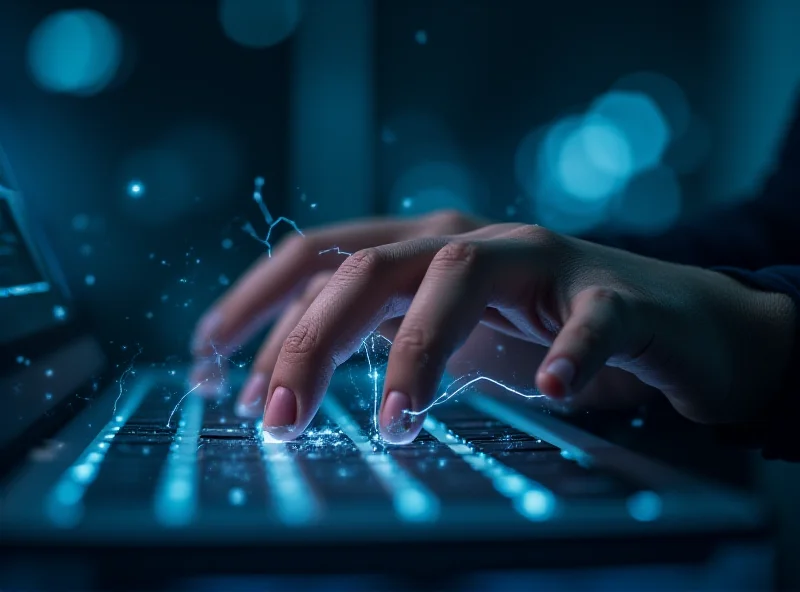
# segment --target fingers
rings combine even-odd
[[[592,287],[582,291],[572,299],[569,316],[563,328],[556,337],[547,355],[540,366],[536,379],[537,386],[542,393],[554,398],[563,398],[579,390],[614,356],[624,352],[626,343],[633,342],[635,338],[630,332],[629,312],[625,300],[618,292],[608,288]]]
[[[241,393],[237,402],[236,411],[238,415],[245,417],[257,417],[263,414],[270,378],[282,346],[287,337],[296,326],[311,304],[327,283],[332,274],[327,272],[321,272],[310,281],[301,297],[289,305],[270,332],[259,351],[251,368],[250,376]]]
[[[266,324],[303,286],[308,279],[320,271],[335,269],[344,259],[337,251],[353,252],[373,245],[399,241],[414,233],[421,221],[401,220],[367,220],[320,229],[304,236],[294,235],[278,247],[271,258],[262,258],[206,313],[197,326],[192,345],[193,354],[200,356],[208,355],[217,351],[224,354],[230,353]]]
[[[364,336],[375,329],[384,321],[404,314],[434,254],[444,244],[444,239],[420,239],[397,244],[359,251],[345,260],[284,342],[273,372],[263,423],[264,429],[274,438],[281,440],[293,439],[303,431],[315,414],[335,368],[357,350]]]
[[[412,441],[420,431],[424,415],[407,413],[423,410],[434,397],[449,356],[464,342],[480,320],[489,299],[489,283],[484,281],[486,259],[481,256],[478,243],[466,242],[454,242],[443,247],[433,259],[410,307],[403,320],[391,347],[384,386],[384,395],[379,419],[382,435],[389,442],[403,444]]]

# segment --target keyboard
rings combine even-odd
[[[491,399],[476,394],[433,408],[414,443],[398,447],[382,442],[374,425],[376,410],[372,392],[351,380],[335,381],[312,425],[295,442],[269,443],[263,439],[258,421],[243,421],[233,413],[234,397],[213,401],[185,393],[178,381],[159,379],[139,381],[115,407],[106,425],[52,487],[47,502],[50,519],[63,526],[101,526],[124,509],[126,517],[168,528],[198,525],[297,527],[327,524],[366,529],[375,524],[454,524],[468,517],[471,522],[544,522],[553,516],[564,502],[612,500],[618,505],[645,488],[624,473],[586,463],[586,459],[563,449],[491,412]]]

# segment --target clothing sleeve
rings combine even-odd
[[[761,290],[789,295],[795,306],[794,345],[781,383],[782,387],[773,405],[762,415],[745,424],[728,426],[723,426],[718,429],[720,436],[727,441],[761,448],[763,456],[768,459],[779,459],[800,462],[800,371],[800,299],[800,266],[773,266],[754,272],[725,266],[715,270],[726,274],[742,283]],[[764,344],[765,349],[769,349],[769,344]]]
[[[727,266],[756,270],[775,265],[800,265],[800,100],[796,103],[794,116],[789,132],[784,138],[775,167],[768,176],[760,192],[752,199],[740,205],[710,212],[699,218],[687,221],[658,236],[614,235],[588,236],[589,240],[667,261],[704,267]]]

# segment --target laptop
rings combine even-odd
[[[102,346],[81,321],[44,238],[28,215],[5,158],[0,163],[0,441],[2,448],[2,511],[0,515],[0,589],[305,589],[315,583],[330,589],[540,589],[568,581],[624,589],[640,589],[642,576],[672,588],[688,581],[695,590],[713,581],[729,590],[765,587],[764,571],[753,570],[754,557],[768,558],[763,509],[747,495],[685,474],[596,437],[559,419],[533,401],[482,392],[480,380],[455,399],[432,410],[419,437],[410,446],[387,446],[376,434],[374,419],[380,356],[356,357],[337,371],[318,417],[296,442],[278,443],[263,439],[259,423],[235,416],[233,397],[209,398],[189,392],[185,369],[137,364],[112,372]],[[230,374],[230,390],[236,392],[244,376]]]

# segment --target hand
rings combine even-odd
[[[680,413],[697,421],[737,421],[768,402],[767,395],[777,391],[791,345],[792,304],[788,297],[751,290],[722,274],[664,263],[567,237],[534,226],[491,225],[459,234],[405,240],[388,235],[384,245],[363,249],[344,260],[309,307],[301,306],[286,324],[293,327],[279,348],[266,390],[266,368],[259,366],[248,387],[269,394],[264,419],[265,429],[278,439],[290,439],[302,432],[316,412],[334,369],[356,351],[363,337],[386,320],[403,317],[390,352],[380,418],[383,437],[398,444],[412,440],[421,428],[421,416],[410,416],[404,411],[424,409],[434,397],[446,363],[479,322],[511,336],[550,347],[536,374],[536,386],[549,397],[560,398],[581,390],[604,365],[615,366],[665,394]],[[234,328],[227,336],[243,335],[244,320],[269,310],[299,282],[285,283],[292,259],[276,257],[244,279],[200,327],[198,345],[211,336],[223,344],[236,342],[217,331],[224,326]],[[272,287],[265,298],[253,277]],[[765,355],[763,343],[772,343],[777,355]],[[309,261],[303,269],[321,270],[323,264]],[[258,300],[260,306],[241,307]]]

